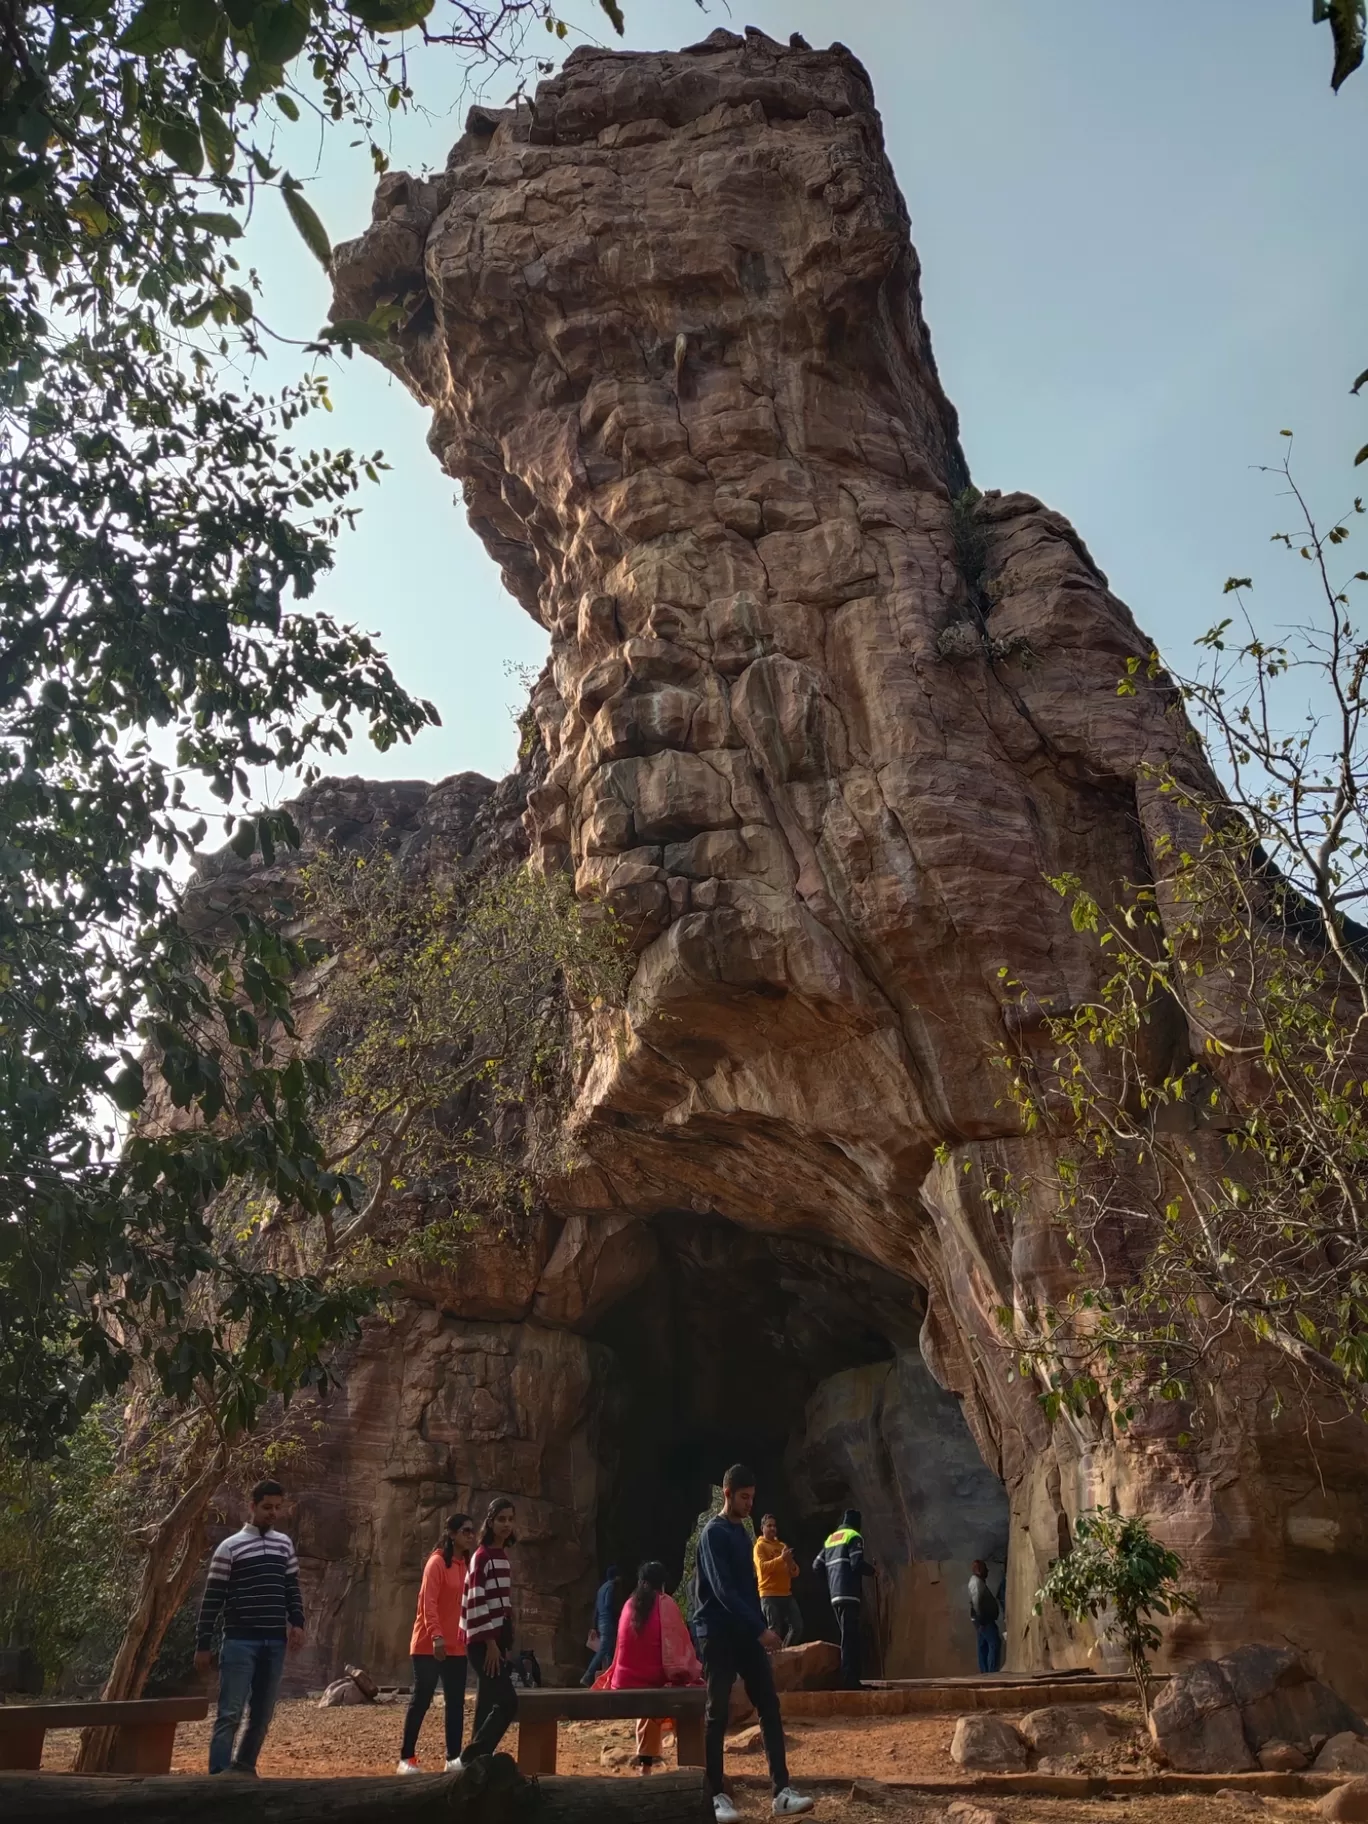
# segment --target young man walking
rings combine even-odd
[[[772,1513],[762,1517],[761,1532],[754,1545],[754,1560],[762,1610],[769,1627],[778,1635],[784,1647],[798,1644],[802,1638],[802,1618],[798,1603],[792,1594],[792,1581],[799,1569],[795,1556],[790,1547],[780,1540],[776,1518]]]
[[[723,1508],[703,1529],[698,1542],[694,1619],[701,1646],[707,1689],[705,1716],[705,1754],[706,1776],[717,1824],[736,1824],[740,1814],[724,1790],[723,1755],[730,1697],[738,1675],[759,1719],[773,1787],[772,1812],[778,1817],[810,1812],[814,1801],[790,1786],[779,1702],[767,1654],[778,1648],[779,1638],[768,1626],[760,1605],[750,1538],[745,1525],[754,1504],[755,1474],[740,1463],[728,1469],[723,1480]]]
[[[814,1571],[825,1575],[840,1634],[841,1686],[845,1689],[858,1689],[861,1685],[861,1611],[863,1579],[876,1575],[874,1565],[865,1557],[859,1510],[850,1509],[843,1514],[841,1524],[828,1538],[814,1561]]]
[[[209,1754],[209,1772],[256,1776],[256,1765],[276,1704],[287,1648],[298,1649],[305,1636],[296,1552],[288,1535],[275,1529],[285,1500],[282,1484],[268,1478],[251,1490],[249,1518],[240,1531],[221,1542],[213,1554],[199,1613],[195,1667],[202,1672],[212,1668],[214,1634],[221,1616],[224,1634],[219,1653],[219,1699]],[[244,1711],[248,1714],[247,1727],[237,1739]]]

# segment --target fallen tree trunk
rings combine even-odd
[[[702,1773],[692,1770],[643,1779],[551,1777],[530,1782],[520,1775],[510,1757],[499,1755],[459,1776],[349,1778],[297,1780],[170,1776],[141,1779],[52,1774],[0,1774],[0,1816],[9,1824],[211,1824],[712,1824]]]

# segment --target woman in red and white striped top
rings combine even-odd
[[[462,1595],[461,1627],[467,1639],[467,1656],[478,1677],[474,1735],[460,1755],[461,1767],[493,1752],[516,1715],[517,1701],[506,1659],[513,1646],[511,1565],[505,1547],[515,1542],[515,1512],[512,1500],[496,1498],[489,1506],[478,1545],[471,1560]]]

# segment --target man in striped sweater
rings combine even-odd
[[[250,1493],[250,1518],[240,1531],[221,1542],[213,1554],[199,1613],[195,1665],[202,1672],[212,1668],[214,1633],[222,1618],[223,1637],[219,1655],[220,1676],[218,1709],[209,1752],[209,1774],[231,1772],[253,1776],[276,1703],[287,1649],[299,1648],[305,1635],[296,1553],[289,1536],[274,1529],[285,1499],[282,1484],[270,1479],[259,1482]],[[248,1711],[248,1725],[237,1740],[244,1709]]]

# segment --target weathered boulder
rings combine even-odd
[[[1256,1764],[1245,1735],[1241,1713],[1234,1691],[1220,1663],[1207,1659],[1176,1673],[1153,1701],[1149,1722],[1151,1737],[1168,1765],[1176,1771],[1213,1773],[1252,1770]]]
[[[1309,1744],[1313,1737],[1365,1729],[1361,1718],[1328,1686],[1317,1680],[1304,1655],[1290,1648],[1276,1648],[1256,1643],[1247,1645],[1223,1657],[1220,1664],[1240,1708],[1246,1739],[1255,1751],[1271,1740]]]
[[[1016,1728],[1036,1755],[1053,1759],[1105,1752],[1130,1734],[1130,1725],[1097,1705],[1058,1705],[1034,1710],[1025,1715]]]
[[[778,1650],[769,1657],[777,1691],[827,1689],[835,1684],[840,1670],[840,1650],[831,1642],[815,1640]],[[739,1678],[734,1684],[729,1706],[729,1727],[735,1728],[755,1712]]]
[[[1336,1824],[1364,1824],[1368,1819],[1368,1778],[1356,1778],[1337,1787],[1323,1797],[1316,1808],[1320,1815]]]
[[[1260,1768],[1265,1771],[1282,1772],[1292,1772],[1304,1770],[1308,1764],[1308,1754],[1296,1744],[1272,1738],[1257,1750],[1257,1758]],[[1368,1757],[1364,1766],[1368,1769]]]
[[[1325,1742],[1312,1763],[1315,1772],[1338,1772],[1368,1775],[1368,1743],[1360,1733],[1345,1731],[1335,1735]]]
[[[950,1747],[951,1758],[959,1765],[983,1771],[1010,1771],[1023,1769],[1027,1763],[1027,1749],[1022,1737],[1010,1723],[990,1713],[975,1713],[961,1716],[956,1722]]]

